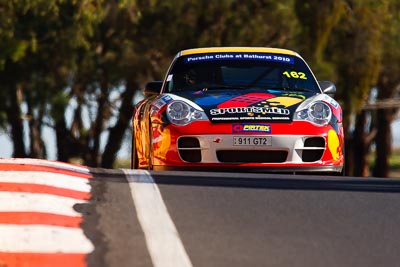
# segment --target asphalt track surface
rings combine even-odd
[[[400,261],[400,180],[386,179],[241,173],[185,172],[92,169],[61,164],[42,161],[0,161],[0,267],[67,266],[111,267],[136,266],[354,266],[398,266]],[[48,212],[38,206],[48,202],[49,196],[57,207],[47,206]],[[32,203],[26,207],[17,204],[32,198]],[[19,210],[11,211],[7,202],[18,203],[11,206]],[[33,206],[38,210],[24,211]],[[70,241],[65,233],[71,234]]]
[[[398,266],[400,259],[400,181],[383,179],[320,177],[262,174],[211,173],[189,172],[135,172],[116,170],[91,170],[95,178],[91,180],[95,201],[90,204],[95,212],[84,218],[90,223],[84,228],[90,238],[95,241],[96,249],[88,258],[89,266],[305,266]],[[151,255],[149,241],[146,237],[147,231],[154,231],[161,236],[171,230],[163,228],[164,220],[158,221],[156,216],[150,230],[138,221],[138,206],[143,205],[132,201],[132,187],[151,184],[158,189],[169,216],[175,226],[179,240],[184,248],[184,255]],[[177,245],[167,238],[159,240],[154,249],[164,252]],[[144,208],[145,213],[157,208],[152,205],[154,199],[150,198]],[[136,178],[130,180],[127,185],[127,175]],[[154,183],[148,180],[149,175]]]

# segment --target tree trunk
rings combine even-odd
[[[102,79],[101,86],[100,91],[101,89],[100,95],[97,99],[98,106],[97,109],[97,115],[95,120],[90,130],[89,138],[92,140],[92,144],[89,148],[89,157],[87,163],[86,161],[87,166],[95,167],[99,167],[100,163],[99,161],[100,141],[100,137],[104,129],[104,125],[105,121],[110,117],[107,115],[109,106],[107,105],[108,97],[108,85],[109,87],[108,78],[108,72],[104,68],[104,73]]]
[[[377,112],[377,130],[378,128],[377,135],[375,140],[376,146],[376,152],[375,165],[373,171],[373,177],[389,177],[389,158],[391,154],[391,125],[393,114],[393,109],[379,109]]]
[[[34,109],[32,101],[30,92],[26,92],[26,99],[28,110],[27,115],[29,123],[30,148],[29,157],[34,158],[39,158],[43,159],[46,158],[46,154],[45,145],[41,137],[41,132],[42,122],[44,111],[43,113],[44,108],[43,105],[45,104],[40,104],[37,118],[35,118],[33,110]]]
[[[59,120],[55,122],[56,141],[57,145],[57,159],[60,161],[64,162],[68,162],[69,158],[68,147],[68,142],[66,137],[68,132],[67,130],[66,123],[64,118],[60,118]]]
[[[111,127],[107,145],[106,145],[104,153],[103,153],[101,166],[104,168],[112,168],[118,152],[121,146],[122,141],[126,130],[130,124],[130,122],[133,112],[133,99],[136,91],[139,86],[136,81],[128,81],[127,83],[125,92],[121,95],[122,103],[119,112],[119,117],[117,123],[112,129]]]
[[[369,148],[370,144],[367,142],[365,134],[366,121],[367,117],[366,111],[362,111],[356,118],[356,122],[353,140],[354,147],[353,154],[354,171],[353,175],[357,177],[365,177],[369,176],[369,171],[368,158]]]
[[[20,108],[22,89],[17,86],[16,90],[11,90],[10,95],[10,105],[7,110],[7,116],[8,122],[11,127],[11,132],[13,143],[13,157],[18,158],[23,158],[27,156],[26,153],[24,141],[24,133],[22,120],[22,116]]]

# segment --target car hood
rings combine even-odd
[[[274,90],[212,90],[202,91],[180,92],[174,93],[173,95],[187,99],[201,107],[212,122],[216,123],[221,122],[255,121],[262,122],[291,122],[294,114],[298,106],[307,99],[316,95],[316,93],[292,91]]]

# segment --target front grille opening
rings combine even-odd
[[[325,148],[325,139],[322,137],[309,137],[311,138],[307,138],[304,143],[304,147],[318,147]]]
[[[201,162],[201,151],[199,150],[179,150],[179,154],[182,159],[183,160],[187,162],[196,163]]]
[[[320,160],[322,158],[324,150],[320,149],[322,150],[304,150],[302,153],[302,161],[305,162],[314,162]]]
[[[194,137],[180,137],[178,141],[178,151],[180,156],[182,160],[187,162],[196,163],[201,162],[201,156],[200,143],[198,139]]]
[[[194,137],[180,137],[178,141],[178,148],[200,148],[200,143],[198,139]]]
[[[305,162],[314,162],[319,160],[322,158],[325,148],[325,139],[322,137],[311,137],[306,139],[304,143],[304,147],[322,148],[321,149],[305,150],[303,150],[302,155],[302,161]]]
[[[255,150],[249,151],[239,150],[241,151],[233,150],[222,150],[217,152],[217,157],[220,162],[229,163],[281,163],[286,161],[288,153],[287,151],[259,151]]]

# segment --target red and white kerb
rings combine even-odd
[[[60,162],[34,159],[0,159],[0,266],[15,267],[71,266],[80,267],[86,266],[85,257],[94,250],[94,246],[81,229],[82,214],[74,209],[74,205],[87,203],[91,197],[89,180],[92,176],[87,168]]]

